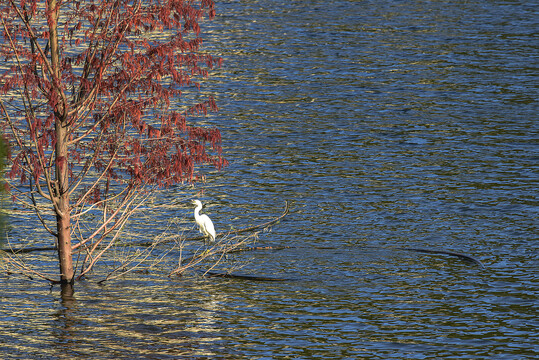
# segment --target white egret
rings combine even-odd
[[[192,200],[192,204],[196,206],[194,213],[195,220],[199,227],[199,231],[207,238],[208,236],[210,239],[210,243],[213,243],[215,240],[216,234],[213,223],[209,217],[205,214],[200,215],[200,211],[203,207],[201,201],[197,200]]]

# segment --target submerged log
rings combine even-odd
[[[456,257],[468,262],[473,263],[480,266],[481,268],[485,268],[484,264],[481,261],[470,255],[465,254],[446,250],[427,249],[419,248],[395,247],[391,246],[387,247],[381,246],[365,246],[369,248],[380,249],[392,249],[408,251],[431,254],[435,254],[448,255]],[[230,251],[229,253],[250,251],[269,250],[280,250],[284,249],[297,248],[292,246],[261,246],[257,247],[240,248]],[[339,247],[329,246],[313,246],[317,249],[322,250],[340,249]]]
[[[457,257],[468,262],[474,263],[478,265],[482,268],[486,268],[485,267],[481,261],[469,255],[461,253],[445,250],[424,249],[422,248],[411,248],[397,247],[396,249],[415,252],[433,254],[439,254],[448,255],[452,256]]]
[[[281,278],[278,278],[262,276],[246,275],[229,273],[219,272],[215,272],[211,271],[213,272],[208,272],[206,273],[206,277],[220,277],[225,278],[245,280],[256,281],[286,281],[290,279]]]
[[[269,250],[279,250],[295,248],[296,247],[288,246],[256,246],[254,247],[250,247],[234,249],[227,252],[228,253],[233,253],[250,251]]]

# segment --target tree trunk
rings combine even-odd
[[[58,143],[55,151],[57,151],[56,162],[56,180],[58,185],[57,190],[59,191],[58,198],[58,210],[56,216],[57,220],[58,248],[59,264],[62,283],[70,283],[73,281],[74,273],[72,259],[71,234],[70,217],[69,200],[68,191],[67,164],[65,156],[67,155],[67,147],[63,146],[64,150],[58,149]],[[58,137],[64,134],[56,132]],[[63,155],[63,160],[59,157]]]
[[[56,99],[54,107],[55,117],[55,126],[56,138],[55,153],[56,195],[55,193],[58,242],[58,248],[59,264],[62,283],[72,283],[74,277],[74,273],[72,259],[71,236],[69,195],[68,156],[67,138],[69,129],[67,105],[63,96],[61,84],[60,57],[58,43],[57,21],[59,9],[56,0],[48,0],[48,17],[50,50],[52,73],[52,87],[51,91],[56,93],[51,95],[53,99]]]

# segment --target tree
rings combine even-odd
[[[208,164],[220,168],[227,164],[221,155],[219,129],[193,126],[187,123],[187,116],[218,110],[212,97],[189,106],[178,104],[184,87],[200,89],[200,80],[208,76],[209,70],[221,64],[221,60],[203,52],[200,25],[204,18],[212,19],[215,13],[213,0],[119,0],[111,1],[19,0],[3,0],[1,6],[0,55],[4,62],[0,75],[0,111],[3,129],[10,144],[7,177],[11,179],[9,190],[13,198],[34,210],[43,226],[56,240],[61,283],[69,283],[88,272],[106,249],[110,247],[129,217],[144,200],[144,196],[150,189],[201,179],[194,166]],[[82,249],[87,254],[79,270],[73,268],[72,252]],[[81,224],[85,216],[99,217],[99,223],[86,228]]]

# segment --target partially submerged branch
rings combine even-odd
[[[224,237],[232,235],[236,235],[249,232],[253,232],[258,230],[267,228],[277,223],[286,216],[289,212],[289,202],[285,199],[285,208],[282,214],[275,218],[264,223],[243,228],[237,230],[233,230],[226,232],[218,233],[216,237]],[[191,237],[186,240],[203,240],[205,236],[197,236],[195,237]]]
[[[208,277],[216,277],[234,279],[254,281],[286,281],[290,279],[282,278],[278,278],[262,276],[247,275],[241,274],[224,273],[220,272],[215,272],[211,271],[213,272],[206,272],[204,275]]]
[[[212,270],[224,260],[226,259],[228,254],[239,248],[255,241],[257,237],[257,233],[244,237],[239,237],[237,236],[229,238],[222,238],[210,247],[201,246],[190,256],[184,259],[179,255],[177,266],[168,274],[169,277],[181,275],[188,270],[193,269],[209,261],[211,265],[205,272],[206,273]]]

